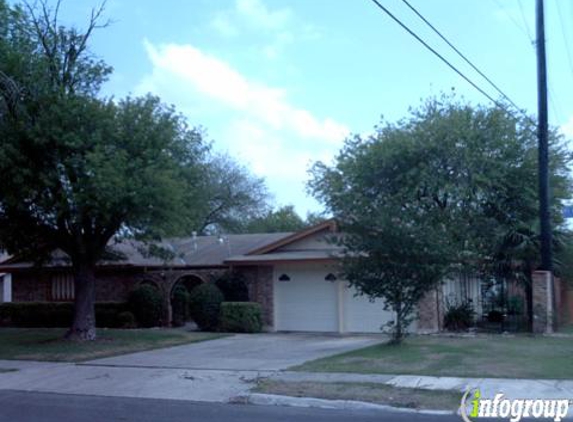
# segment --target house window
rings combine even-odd
[[[73,301],[75,296],[74,282],[73,275],[69,273],[60,273],[58,274],[54,274],[51,279],[51,294],[50,299],[53,301]]]

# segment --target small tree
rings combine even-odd
[[[397,321],[429,289],[437,283],[453,264],[489,276],[498,276],[503,273],[515,278],[527,280],[535,267],[537,250],[534,226],[538,217],[537,186],[537,155],[535,129],[528,118],[518,118],[497,107],[474,106],[444,96],[430,99],[416,109],[412,109],[410,116],[394,124],[382,122],[373,136],[366,138],[359,136],[349,139],[331,167],[319,162],[313,168],[310,190],[340,222],[340,227],[345,234],[340,241],[347,251],[344,265],[347,276],[360,292],[374,298],[379,297],[397,313]],[[560,229],[563,200],[571,197],[571,179],[568,173],[571,155],[558,131],[550,130],[550,158],[553,222]],[[396,330],[400,331],[402,321],[398,321]]]
[[[364,142],[357,138],[347,142],[346,146],[337,158],[336,166],[330,168],[320,163],[313,168],[314,177],[310,187],[333,213],[343,234],[338,241],[345,251],[342,267],[342,272],[351,285],[360,293],[372,299],[382,298],[385,308],[394,311],[395,317],[392,328],[394,342],[399,343],[412,319],[412,315],[420,299],[441,280],[454,256],[447,227],[447,216],[440,204],[441,196],[438,188],[430,187],[416,166],[424,160],[425,151],[422,144],[416,138],[407,137],[402,130],[387,130],[380,134],[380,139],[373,138]]]
[[[444,275],[448,265],[447,245],[436,245],[433,236],[443,235],[440,230],[435,230],[423,222],[406,221],[402,217],[388,217],[380,216],[375,220],[368,219],[367,225],[362,221],[341,223],[341,229],[344,233],[341,243],[347,252],[342,261],[342,272],[346,280],[362,295],[368,296],[371,300],[382,299],[385,310],[391,310],[396,318],[386,327],[380,327],[390,331],[393,337],[393,342],[400,343],[408,327],[412,321],[419,302],[426,294],[440,282]]]

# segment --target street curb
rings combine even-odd
[[[330,409],[349,410],[371,410],[388,411],[417,414],[438,415],[452,415],[457,413],[455,411],[433,410],[426,410],[396,407],[392,406],[359,401],[345,400],[332,400],[307,397],[297,397],[269,394],[253,393],[246,396],[238,397],[232,401],[248,404],[257,405],[280,406]]]

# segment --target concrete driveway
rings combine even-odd
[[[333,336],[317,334],[239,334],[226,338],[155,350],[95,360],[85,363],[89,365],[151,368],[217,370],[236,371],[268,371],[283,370],[292,366],[301,364],[307,361],[349,351],[378,343],[385,339],[380,336]]]

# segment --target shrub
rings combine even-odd
[[[258,303],[248,302],[223,302],[221,305],[220,320],[220,327],[221,331],[229,332],[248,333],[254,333],[261,332],[263,324],[262,323],[262,312],[261,307]]]
[[[249,302],[249,295],[245,277],[243,274],[235,272],[228,272],[221,276],[215,283],[224,295],[224,300],[227,302]]]
[[[128,306],[127,302],[100,302],[95,304],[96,318],[96,327],[115,328],[120,328],[121,326],[118,318],[119,314],[128,310]]]
[[[74,304],[70,302],[20,302],[18,303],[4,303],[0,305],[0,325],[28,328],[39,328],[68,327],[72,324],[74,308]],[[96,320],[97,327],[114,328],[118,327],[118,322],[117,318],[118,314],[127,309],[127,304],[122,302],[101,302],[95,304]]]
[[[488,322],[493,323],[502,323],[504,319],[504,316],[502,312],[497,310],[493,310],[489,312],[488,311],[487,318]]]
[[[190,294],[189,302],[190,315],[198,326],[203,331],[212,331],[218,328],[220,310],[224,297],[219,288],[214,283],[205,283],[194,288]]]
[[[463,301],[462,303],[455,305],[449,305],[444,316],[444,329],[451,331],[463,331],[468,329],[474,325],[474,311],[470,301]]]
[[[164,310],[163,301],[162,296],[158,288],[148,284],[145,284],[138,287],[130,293],[129,300],[130,310],[135,316],[139,326],[147,328],[148,327],[161,326]]]
[[[181,285],[177,285],[172,294],[171,304],[172,306],[172,324],[177,327],[178,326],[183,326],[189,318],[189,301],[190,297],[189,293],[185,287]]]
[[[118,327],[119,328],[129,329],[137,327],[137,323],[135,315],[131,312],[129,311],[125,311],[123,312],[122,312],[117,315]]]
[[[525,307],[524,304],[524,300],[521,296],[513,296],[509,297],[507,305],[508,310],[508,314],[513,315],[522,315],[524,312]]]

